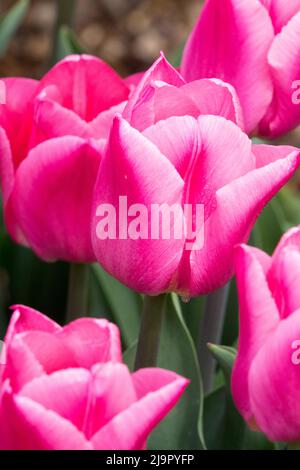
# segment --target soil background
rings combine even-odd
[[[70,23],[78,39],[86,52],[100,57],[112,65],[123,76],[146,69],[158,57],[159,51],[163,50],[169,58],[173,58],[184,43],[196,20],[202,6],[203,0],[75,0],[75,6],[72,11]],[[26,17],[14,38],[5,57],[0,60],[0,76],[29,76],[35,78],[39,78],[47,68],[52,51],[54,33],[57,15],[57,3],[61,4],[66,0],[31,0],[31,5]],[[0,0],[0,15],[4,14],[17,1],[9,0]]]

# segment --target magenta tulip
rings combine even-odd
[[[173,290],[185,297],[208,293],[224,285],[233,274],[233,254],[235,245],[247,239],[256,219],[264,206],[289,179],[300,163],[299,151],[291,147],[253,146],[247,136],[232,122],[222,117],[212,116],[201,116],[197,119],[189,116],[167,118],[140,132],[119,116],[115,118],[107,148],[100,167],[94,195],[93,222],[92,234],[94,250],[100,264],[110,273],[126,285],[138,291],[153,295]],[[159,219],[156,226],[151,222],[154,209],[158,207],[164,210],[176,209],[169,225],[170,231],[163,232],[165,220]],[[193,230],[177,230],[189,226]],[[187,205],[189,210],[186,217],[184,211]]]
[[[298,38],[300,31],[300,0],[287,2],[280,0],[207,0],[202,13],[190,37],[183,56],[181,72],[185,79],[189,81],[205,78],[219,78],[229,83],[235,87],[243,108],[245,120],[245,128],[248,133],[256,132],[269,137],[275,137],[285,133],[300,124],[299,86],[300,60],[300,47]]]
[[[300,228],[294,228],[284,235],[272,257],[257,249],[243,246],[236,249],[236,268],[239,296],[240,318],[240,327],[238,353],[232,376],[232,393],[237,408],[250,426],[261,430],[273,441],[300,442],[300,413],[299,398],[300,376],[300,294],[299,290],[300,274]]]
[[[59,63],[39,82],[25,79],[4,79],[6,90],[6,104],[0,107],[0,173],[4,204],[4,212],[7,229],[14,240],[33,249],[38,256],[46,260],[60,259],[73,262],[89,262],[95,260],[91,244],[90,232],[92,195],[104,144],[109,132],[113,117],[116,111],[122,111],[131,88],[107,65],[97,57],[84,56],[70,56]]]
[[[11,320],[5,341],[5,352],[0,361],[5,363],[0,380],[0,448],[4,450],[137,450],[145,448],[147,438],[153,429],[174,406],[187,386],[188,381],[172,372],[156,368],[140,370],[132,374],[121,361],[121,347],[118,328],[107,321],[88,318],[81,318],[63,328],[41,314],[27,307],[17,306]]]

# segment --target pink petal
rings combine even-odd
[[[127,285],[139,291],[155,294],[168,289],[182,253],[184,240],[174,238],[171,231],[171,239],[162,239],[160,233],[158,239],[150,236],[151,221],[146,214],[146,223],[149,222],[146,237],[135,240],[128,233],[126,225],[127,217],[127,211],[122,212],[121,223],[114,224],[114,216],[109,228],[111,232],[110,237],[103,240],[98,239],[99,224],[103,219],[99,220],[96,214],[100,205],[107,204],[115,208],[119,218],[119,196],[126,196],[128,208],[135,204],[142,204],[149,208],[151,204],[180,204],[183,186],[183,182],[179,175],[166,157],[164,157],[154,145],[122,119],[116,117],[109,141],[107,152],[103,159],[96,184],[93,210],[94,218],[92,231],[94,249],[98,260],[106,270]],[[127,226],[131,227],[132,216]],[[114,225],[116,225],[116,232],[114,235]],[[184,222],[180,217],[179,222]]]
[[[14,336],[6,348],[6,364],[3,371],[2,379],[4,380],[8,377],[11,386],[14,391],[19,391],[25,384],[33,379],[42,375],[45,373],[43,366],[35,356],[29,345],[25,342],[23,337],[24,333],[19,335]]]
[[[34,80],[22,78],[9,78],[1,80],[5,83],[6,97],[6,103],[4,106],[0,106],[0,125],[5,131],[11,146],[13,166],[16,168],[25,157],[28,149],[29,141],[31,135],[32,119],[32,107],[33,99],[37,91],[38,82]]]
[[[94,119],[99,113],[112,107],[128,99],[129,89],[118,75],[105,63],[96,57],[85,55],[71,55],[60,62],[41,80],[39,90],[43,90],[47,86],[55,85],[59,91],[61,98],[61,104],[68,109],[72,110],[84,120],[88,122]]]
[[[241,102],[244,113],[245,123],[245,128],[248,133],[254,130],[265,113],[272,98],[272,87],[267,60],[267,54],[274,36],[273,29],[269,15],[263,6],[256,0],[208,0],[185,49],[181,70],[182,75],[188,82],[202,78],[218,78],[234,86]]]
[[[132,382],[130,373],[128,369],[124,364],[110,363],[95,365],[93,371],[93,377],[90,386],[90,392],[89,408],[87,409],[85,423],[85,432],[88,438],[93,440],[93,436],[109,423],[115,416],[124,411],[136,401],[136,393]]]
[[[53,333],[60,331],[61,327],[55,322],[45,315],[29,307],[21,305],[14,305],[12,308],[15,310],[11,318],[9,326],[6,334],[5,341],[7,344],[11,340],[14,335],[28,331],[42,331],[46,332]]]
[[[92,437],[92,442],[95,448],[101,450],[143,450],[145,441],[153,429],[166,415],[175,405],[186,388],[188,381],[182,377],[171,374],[169,377],[165,377],[166,381],[162,380],[160,388],[153,387],[154,390],[146,394],[138,401],[116,416],[96,434]],[[141,380],[143,376],[135,375],[135,382]]]
[[[90,237],[90,224],[92,196],[101,157],[97,146],[93,143],[74,137],[64,137],[44,142],[31,151],[18,170],[12,196],[12,206],[17,219],[32,249],[42,258],[46,260],[60,259],[76,262],[88,262],[94,260]]]
[[[28,398],[16,395],[6,394],[3,398],[2,407],[5,409],[6,417],[5,423],[6,431],[10,438],[10,442],[6,450],[92,450],[91,444],[86,440],[84,435],[69,421],[61,417],[54,412],[46,409],[42,406]]]
[[[55,372],[50,375],[43,375],[34,379],[25,385],[17,396],[28,398],[41,405],[47,410],[51,410],[61,417],[72,423],[79,430],[83,431],[85,423],[86,414],[89,398],[93,401],[93,396],[89,397],[89,389],[91,379],[91,375],[89,371],[85,369],[68,369]]]
[[[299,43],[300,27],[300,11],[290,21],[275,38],[269,53],[268,58],[274,85],[274,93],[273,100],[265,116],[260,125],[260,133],[269,137],[274,137],[286,133],[300,124],[300,113],[299,92],[293,88],[294,83],[298,84],[300,67],[300,47]]]
[[[133,74],[125,78],[124,81],[131,89],[135,89],[138,85],[143,77],[145,72],[139,72],[134,74]]]
[[[290,146],[278,145],[266,145],[262,144],[256,145],[255,143],[252,147],[252,151],[255,157],[256,164],[256,168],[260,168],[270,163],[278,160],[295,151],[295,147]]]
[[[249,390],[252,408],[255,416],[256,422],[260,429],[273,441],[281,442],[290,441],[298,441],[300,434],[300,417],[299,394],[300,383],[299,364],[295,361],[294,354],[298,355],[295,341],[299,342],[300,334],[300,310],[298,310],[287,318],[281,321],[278,327],[272,334],[256,356],[251,367],[249,377]]]
[[[251,421],[253,412],[251,408],[248,385],[248,376],[250,367],[253,360],[260,349],[279,323],[279,314],[267,282],[263,267],[260,263],[259,257],[266,256],[270,264],[270,258],[262,252],[256,249],[241,245],[236,250],[236,270],[239,298],[239,323],[240,327],[239,334],[238,353],[232,376],[232,392],[235,403],[238,409],[246,421]]]
[[[203,79],[188,83],[180,88],[192,100],[193,100],[198,107],[201,115],[206,114],[220,116],[230,120],[237,124],[242,130],[244,127],[244,120],[243,113],[239,99],[235,90],[232,86],[220,80],[214,79]]]
[[[295,0],[287,2],[286,0],[260,0],[263,5],[267,8],[271,17],[276,33],[280,32],[283,26],[285,26],[292,17],[299,12],[300,8],[300,0]]]
[[[120,336],[117,326],[103,319],[81,318],[69,324],[59,331],[57,336],[72,352],[76,361],[80,367],[90,368],[93,365],[100,362],[106,362],[111,361],[122,362],[122,354]]]
[[[47,139],[69,135],[85,138],[93,138],[98,139],[103,138],[107,139],[115,114],[123,112],[126,102],[121,103],[103,111],[90,122],[84,121],[80,116],[70,109],[63,107],[60,103],[47,98],[45,95],[46,90],[45,89],[35,102],[35,125],[36,139],[40,142]]]
[[[135,90],[133,92],[123,113],[124,118],[131,122],[133,110],[141,103],[148,99],[149,92],[152,93],[150,85],[155,81],[162,81],[177,87],[186,84],[184,80],[176,69],[171,66],[162,53],[159,58],[150,68],[143,76]]]
[[[242,128],[244,126],[241,106],[235,91],[231,86],[219,80],[198,80],[179,87],[173,86],[161,81],[148,83],[140,94],[141,98],[132,109],[130,121],[131,125],[139,130],[143,130],[155,123],[173,116],[183,116],[188,115],[196,117],[203,114],[222,116],[235,122]]]
[[[261,168],[256,169],[230,183],[217,191],[217,208],[206,222],[204,236],[204,246],[202,250],[192,251],[190,262],[192,267],[191,271],[190,290],[191,295],[202,294],[215,290],[225,284],[233,274],[233,253],[235,245],[246,242],[258,216],[267,203],[291,177],[299,165],[300,161],[300,154],[296,151],[287,156]]]

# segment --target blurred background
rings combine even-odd
[[[192,28],[201,6],[202,0],[32,0],[22,24],[11,42],[6,54],[0,61],[0,75],[21,75],[39,78],[45,70],[45,65],[51,60],[53,44],[53,34],[56,28],[57,14],[57,5],[65,9],[65,22],[71,26],[83,49],[91,54],[98,55],[117,69],[120,74],[124,76],[146,68],[157,58],[159,51],[163,50],[171,58],[177,54]],[[13,0],[0,0],[0,15],[4,14],[17,2]]]

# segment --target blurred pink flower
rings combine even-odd
[[[181,69],[181,73],[186,80],[190,81],[202,78],[219,78],[231,84],[236,90],[243,108],[246,132],[250,133],[255,132],[271,138],[284,134],[300,124],[300,105],[293,100],[294,82],[300,79],[300,44],[298,39],[300,32],[300,1],[266,0],[207,0],[199,19],[190,37],[184,52]]]
[[[116,116],[99,172],[94,194],[93,223],[92,233],[94,250],[99,263],[111,274],[131,288],[149,294],[156,294],[168,291],[175,291],[186,297],[207,293],[224,285],[234,273],[233,254],[235,245],[246,241],[257,218],[264,206],[289,179],[300,163],[300,152],[292,147],[257,146],[232,122],[222,117],[204,115],[197,119],[190,116],[173,117],[160,121],[140,132],[122,118]],[[182,208],[187,204],[194,206],[201,204],[204,208],[204,217],[195,238],[204,230],[204,245],[199,249],[186,250],[186,236],[177,237],[174,230],[165,238],[161,230],[157,237],[139,235],[135,238],[130,236],[104,237],[100,239],[98,231],[99,217],[98,209],[111,204],[116,210],[118,220],[118,201],[121,196],[126,197],[128,206],[143,205],[150,215],[152,205],[166,205],[171,209],[174,204]],[[180,223],[181,219],[177,217],[173,225]],[[191,220],[193,226],[195,221],[193,212]]]
[[[239,295],[240,325],[238,352],[232,376],[232,392],[236,406],[249,425],[262,431],[273,441],[300,441],[300,413],[299,398],[300,376],[300,292],[299,288],[300,276],[300,228],[294,228],[284,235],[272,257],[255,248],[240,246],[236,252],[236,269]]]
[[[156,368],[150,369],[142,369],[132,374],[121,361],[121,347],[118,328],[107,321],[88,318],[81,318],[62,328],[47,317],[27,307],[16,306],[5,340],[6,347],[5,356],[1,361],[5,363],[0,380],[0,448],[4,450],[91,450],[96,449],[133,450],[145,448],[147,438],[153,429],[175,405],[189,381],[172,372]]]

